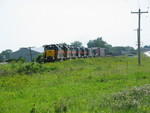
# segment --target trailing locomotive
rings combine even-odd
[[[63,60],[70,59],[82,58],[97,57],[101,57],[106,56],[106,49],[104,48],[95,47],[93,48],[77,47],[62,45],[56,44],[53,44],[49,45],[45,45],[44,48],[44,62],[50,62]]]

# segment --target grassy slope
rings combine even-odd
[[[118,112],[138,112],[149,113],[150,101],[148,94],[147,96],[147,91],[149,95],[150,73],[150,58],[143,57],[142,62],[142,66],[138,66],[136,58],[115,57],[113,58],[98,58],[82,59],[70,60],[63,62],[59,62],[53,63],[43,64],[43,66],[49,68],[49,71],[28,75],[22,74],[17,74],[16,71],[17,66],[13,64],[8,64],[0,68],[4,70],[0,72],[0,113],[27,113],[35,111],[39,113],[57,112],[80,113],[89,113],[93,112],[97,113]],[[140,100],[136,99],[139,95]],[[141,95],[137,93],[141,91]],[[143,92],[143,87],[146,87]],[[9,69],[9,73],[7,72]],[[120,92],[122,93],[115,93]]]

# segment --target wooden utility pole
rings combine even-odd
[[[32,62],[32,58],[31,47],[29,47],[30,57],[30,58]]]
[[[31,49],[31,48],[35,48],[33,47],[29,47],[30,56],[31,62],[32,60],[32,54],[33,56]]]
[[[148,11],[144,12],[143,11],[142,13],[140,8],[138,12],[130,12],[133,14],[138,14],[138,30],[137,28],[138,32],[138,37],[137,35],[138,39],[138,65],[141,65],[141,56],[140,43],[140,29],[141,25],[140,27],[141,15],[143,13],[148,13]]]

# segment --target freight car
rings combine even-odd
[[[95,47],[93,48],[77,47],[62,45],[56,44],[53,44],[49,45],[45,45],[44,48],[44,62],[50,62],[64,60],[69,59],[84,58],[97,57],[101,57],[106,56],[106,49],[104,48]]]

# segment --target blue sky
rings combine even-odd
[[[150,0],[0,0],[0,52],[7,49],[11,49],[14,51],[18,50],[21,47],[26,47],[33,46],[40,47],[46,44],[52,44],[65,42],[69,44],[75,41],[81,41],[85,47],[87,43],[90,40],[96,39],[98,37],[102,37],[108,43],[114,46],[131,46],[136,48],[137,37],[137,33],[133,30],[138,28],[138,16],[135,14],[131,14],[131,11],[138,11],[139,7],[143,11],[149,11]],[[150,27],[150,13],[146,14],[142,14],[141,25],[142,30],[141,33],[141,39],[142,45],[150,45],[150,39],[149,41],[150,33],[149,31]]]

